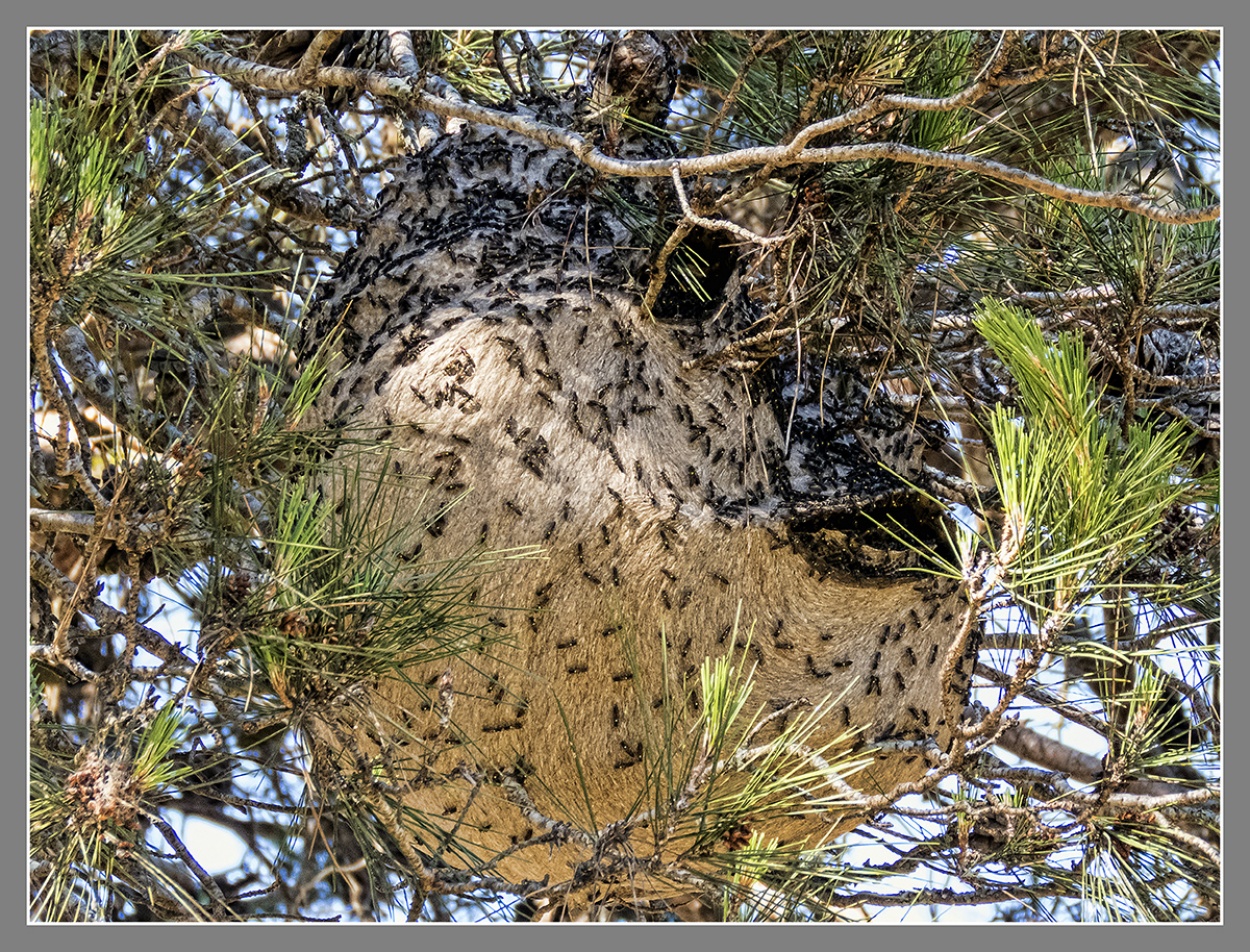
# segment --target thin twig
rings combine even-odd
[[[1082,709],[1077,705],[1067,702],[1041,686],[1029,684],[1022,687],[1017,693],[1037,702],[1066,718],[1104,737],[1109,735],[1110,729],[1107,724]],[[982,662],[977,662],[975,669],[976,675],[998,686],[1010,689],[1013,683],[1013,676],[997,670]],[[1038,642],[1034,639],[1026,646],[1019,646],[1031,651],[1038,649]]]
[[[171,826],[159,814],[144,810],[144,813],[183,862],[192,872],[211,899],[214,911],[222,920],[235,919],[224,894],[216,881],[195,858],[186,847]]]
[[[595,838],[566,822],[551,819],[539,811],[522,785],[512,777],[503,774],[499,782],[509,800],[520,808],[526,820],[547,831],[562,841],[573,840],[588,848],[595,848]]]
[[[652,275],[641,305],[642,313],[650,317],[654,317],[653,310],[668,276],[668,261],[672,254],[694,227],[691,223],[683,219],[677,225],[658,254],[652,268]]]
[[[787,235],[761,236],[731,221],[720,219],[709,219],[694,212],[687,198],[678,163],[671,165],[671,175],[683,214],[683,222],[710,230],[726,231],[747,242],[765,246],[776,244],[786,239]]]
[[[492,34],[496,70],[504,81],[509,91],[509,97],[512,103],[524,98],[524,94],[511,74],[507,69],[504,45],[504,31],[495,29]]]

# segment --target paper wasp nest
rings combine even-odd
[[[512,881],[594,879],[591,895],[657,896],[681,891],[610,857],[651,857],[658,832],[648,824],[595,853],[581,834],[528,847],[555,820],[593,837],[614,823],[653,809],[659,764],[691,760],[701,704],[698,670],[705,658],[729,655],[755,672],[751,704],[773,712],[797,700],[832,701],[818,746],[855,727],[865,754],[880,739],[949,741],[945,709],[961,710],[972,665],[962,662],[945,707],[939,674],[962,617],[954,585],[897,570],[905,561],[865,513],[931,525],[938,516],[881,467],[867,447],[884,447],[891,466],[907,470],[923,442],[896,413],[865,402],[866,386],[783,353],[752,375],[716,357],[761,316],[734,277],[711,306],[653,321],[638,310],[649,257],[572,157],[507,132],[470,126],[419,157],[381,195],[379,209],[340,269],[308,334],[308,348],[339,327],[342,351],[310,420],[375,439],[390,471],[383,508],[408,527],[396,546],[416,568],[477,551],[541,545],[543,557],[506,561],[481,578],[477,595],[489,639],[481,648],[407,672],[407,681],[366,685],[351,727],[376,770],[411,785],[404,804],[425,814],[424,850],[458,866],[511,850],[489,873]],[[898,744],[849,781],[875,793],[924,772],[923,751]],[[741,820],[741,828],[815,846],[839,829],[828,815]],[[773,738],[786,720],[779,716],[757,739]],[[358,465],[357,449],[339,454],[346,470]],[[667,859],[683,847],[679,837],[660,851]]]

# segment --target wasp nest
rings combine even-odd
[[[871,766],[847,778],[859,790],[876,794],[925,771],[924,741],[948,745],[948,711],[963,710],[966,659],[945,686],[940,671],[961,625],[961,604],[954,585],[898,571],[907,559],[876,525],[890,513],[919,530],[941,518],[877,461],[906,471],[925,441],[882,407],[864,409],[866,390],[855,378],[781,354],[754,374],[724,356],[760,315],[734,277],[710,306],[656,320],[639,311],[648,261],[630,230],[572,158],[511,133],[470,126],[419,157],[383,192],[378,210],[340,269],[307,335],[309,349],[336,328],[343,334],[339,355],[310,423],[364,433],[387,447],[384,509],[408,527],[393,544],[417,569],[480,551],[539,545],[542,557],[511,560],[481,578],[476,597],[490,636],[476,649],[405,672],[406,677],[357,687],[348,727],[313,729],[331,747],[355,746],[423,818],[418,846],[448,863],[466,866],[504,854],[489,870],[512,881],[598,879],[598,894],[671,895],[681,889],[647,877],[693,841],[653,823],[683,790],[665,788],[663,764],[688,764],[699,759],[700,666],[707,658],[732,657],[741,670],[755,668],[751,707],[779,713],[752,741],[763,744],[803,710],[823,704],[821,728],[805,742],[815,749],[851,731]],[[844,826],[823,809],[737,817],[735,829],[816,847]],[[358,448],[338,457],[344,471],[360,467]]]

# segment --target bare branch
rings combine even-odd
[[[73,677],[82,681],[93,681],[97,678],[97,674],[86,667],[74,657],[66,655],[55,645],[32,645],[27,649],[30,660],[55,668],[59,667],[67,669]]]
[[[146,650],[170,664],[179,663],[190,667],[190,660],[182,652],[181,648],[170,643],[158,632],[143,625],[97,597],[91,596],[85,600],[89,612],[102,626],[101,635],[117,632],[130,632],[137,635],[139,644]],[[77,589],[76,584],[58,571],[45,556],[34,552],[30,554],[30,576],[68,598],[72,598]]]
[[[1062,880],[1045,884],[1031,883],[1026,891],[1018,887],[984,886],[966,892],[953,889],[926,887],[918,890],[895,893],[882,893],[870,891],[863,891],[847,894],[835,894],[831,899],[846,907],[865,905],[874,906],[913,906],[926,903],[956,906],[981,905],[1019,902],[1023,895],[1036,898],[1071,895],[1072,885]]]
[[[1064,717],[1105,737],[1109,735],[1110,729],[1107,724],[1073,704],[1064,700],[1046,689],[1036,685],[1025,685],[1018,693],[1040,703]],[[975,671],[976,675],[1002,687],[1010,687],[1013,683],[1012,676],[997,670],[982,662],[978,662]],[[1028,650],[1036,650],[1037,644],[1031,643]]]
[[[315,74],[327,49],[343,34],[344,30],[319,30],[308,45],[295,69],[296,79],[302,87],[307,87]]]
[[[732,222],[725,220],[713,220],[699,215],[692,210],[682,182],[679,166],[675,162],[671,169],[671,175],[683,214],[683,222],[710,230],[726,231],[747,242],[765,246],[773,245],[786,239],[786,235],[762,236]]]
[[[220,917],[220,921],[227,921],[236,917],[231,913],[228,903],[217,882],[194,857],[170,825],[157,813],[145,810],[144,813],[160,832],[170,846],[196,878],[209,896],[213,904],[214,914]]]
[[[415,55],[411,31],[400,29],[390,29],[389,36],[392,62],[398,72],[415,80],[420,74],[420,66]]]
[[[657,255],[652,270],[652,275],[641,306],[644,313],[653,316],[653,310],[668,276],[668,261],[673,253],[694,227],[691,223],[683,219],[677,225]]]
[[[964,170],[1019,186],[1058,200],[1088,207],[1111,208],[1130,212],[1164,224],[1187,225],[1216,220],[1221,216],[1221,204],[1216,204],[1194,209],[1170,211],[1146,199],[1122,192],[1100,191],[1072,187],[991,159],[922,149],[896,143],[874,143],[806,150],[797,157],[804,164],[865,161],[871,159],[882,159],[934,168],[946,168]]]
[[[317,197],[314,193],[294,185],[285,172],[275,169],[260,155],[247,147],[230,131],[203,112],[195,102],[189,100],[169,123],[171,129],[189,134],[191,142],[202,157],[222,172],[228,172],[234,180],[246,185],[275,207],[314,224],[339,224],[341,217],[330,203]]]
[[[62,532],[75,535],[90,536],[98,534],[104,539],[115,541],[136,535],[141,536],[155,536],[163,532],[165,527],[160,523],[143,523],[127,526],[113,518],[101,524],[96,513],[32,509],[28,512],[32,530],[43,532]]]

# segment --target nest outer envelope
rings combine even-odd
[[[872,534],[854,513],[872,507],[932,520],[933,514],[865,450],[868,436],[904,469],[924,441],[893,416],[871,417],[842,399],[828,368],[780,356],[770,377],[719,366],[714,355],[760,317],[736,277],[704,312],[656,322],[638,311],[648,254],[573,158],[506,131],[469,126],[419,157],[381,193],[378,209],[338,271],[308,331],[307,350],[336,327],[344,333],[340,355],[306,425],[342,427],[390,447],[376,458],[389,469],[383,513],[405,527],[396,547],[419,568],[476,551],[541,545],[541,558],[510,560],[480,579],[476,593],[492,640],[480,649],[362,689],[363,705],[333,731],[313,717],[313,734],[333,746],[350,730],[363,751],[385,749],[392,781],[419,777],[404,803],[426,815],[423,849],[456,866],[472,865],[544,833],[544,817],[592,833],[651,808],[665,712],[678,727],[671,740],[678,764],[692,757],[699,708],[698,669],[703,660],[730,654],[755,673],[751,705],[770,712],[797,700],[831,703],[826,726],[809,741],[819,747],[854,727],[873,764],[848,780],[862,791],[877,792],[922,775],[927,763],[918,750],[870,750],[879,737],[949,742],[940,669],[961,625],[963,604],[954,584],[898,571],[898,555],[857,541]],[[593,851],[575,839],[516,850],[490,869],[511,882],[584,878]],[[743,818],[743,827],[815,848],[846,827],[827,814]],[[677,896],[687,887],[620,869],[595,895]],[[656,830],[642,828],[620,850],[638,858],[652,855]],[[962,710],[972,664],[965,657],[949,690]],[[659,854],[665,860],[692,842],[678,837]],[[356,450],[339,454],[346,472],[360,466]],[[646,202],[651,182],[625,182]]]

